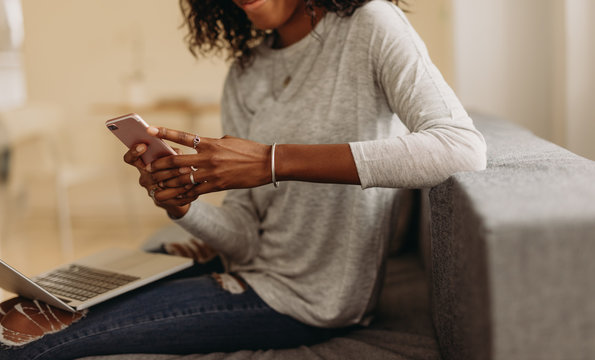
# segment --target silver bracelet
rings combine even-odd
[[[276,181],[275,166],[275,155],[276,143],[274,143],[272,144],[271,153],[271,173],[272,183],[276,189],[279,186],[277,180]]]

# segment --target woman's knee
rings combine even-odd
[[[17,346],[25,344],[38,339],[47,334],[56,332],[65,328],[82,317],[84,313],[72,313],[59,309],[53,307],[35,300],[29,300],[21,298],[16,298],[5,301],[0,305],[0,343],[11,346]]]

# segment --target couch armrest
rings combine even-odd
[[[485,171],[456,174],[430,191],[431,231],[431,283],[433,316],[444,359],[595,359],[595,249],[595,162],[580,157],[511,124],[487,118],[475,117],[476,124],[488,143],[488,166]]]

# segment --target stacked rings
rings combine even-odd
[[[193,140],[193,148],[196,149],[200,143],[201,140],[199,136],[197,135],[196,134]],[[194,178],[194,175],[192,171],[190,174],[190,180],[193,185],[196,185],[197,183]],[[192,166],[191,165],[191,170],[194,171],[198,170],[197,169],[196,167]]]

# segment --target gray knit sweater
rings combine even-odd
[[[362,186],[290,182],[281,183],[279,189],[269,185],[251,189],[229,191],[221,207],[212,206],[198,200],[192,204],[188,213],[176,223],[224,254],[230,270],[239,273],[271,307],[308,324],[325,327],[336,327],[368,322],[378,294],[382,265],[389,240],[394,232],[398,188],[431,186],[441,182],[454,172],[480,170],[485,167],[485,143],[456,97],[430,60],[424,45],[400,9],[387,1],[375,0],[358,9],[351,17],[341,18],[332,13],[325,16],[310,35],[287,48],[274,50],[265,42],[257,50],[254,62],[243,72],[236,64],[231,67],[226,81],[222,102],[222,121],[225,133],[265,143],[350,143]],[[287,75],[292,80],[285,86]]]

